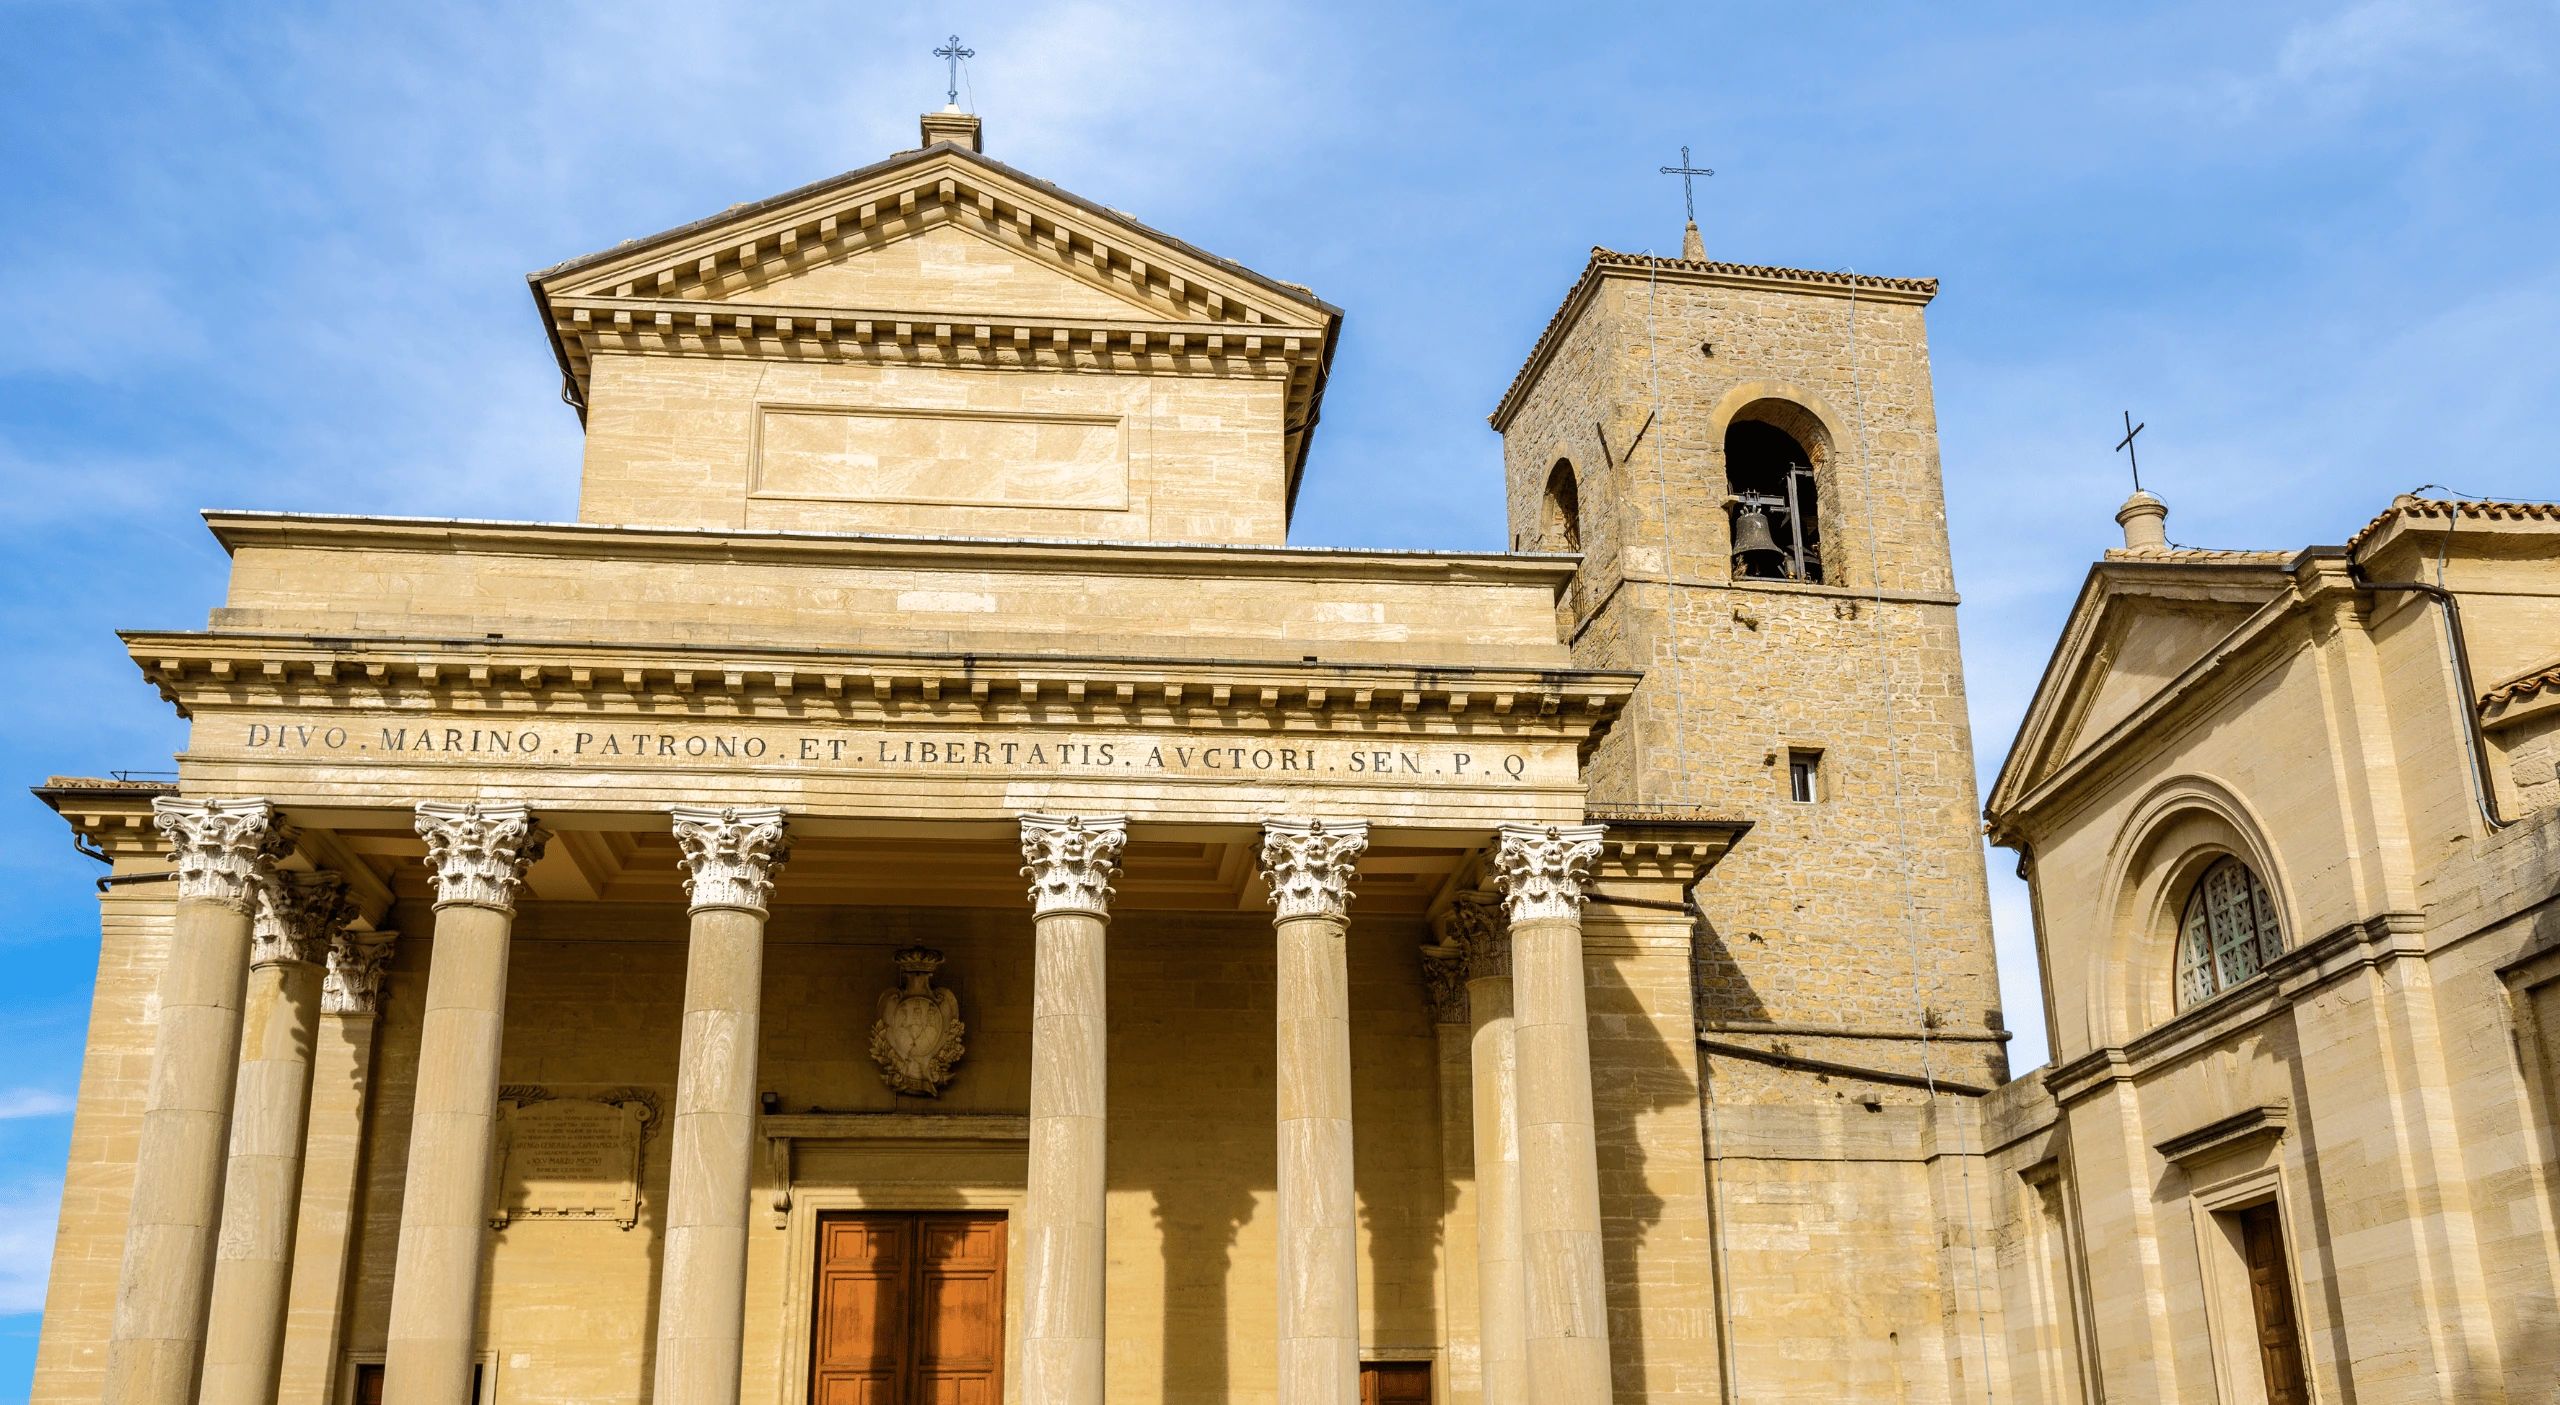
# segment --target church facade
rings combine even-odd
[[[191,727],[174,786],[60,777],[38,791],[103,860],[100,970],[35,1388],[45,1405],[730,1404],[1964,1399],[2009,1391],[1991,1095],[2006,1080],[1922,315],[1934,283],[1595,253],[1499,404],[1512,549],[1486,553],[1322,550],[1287,543],[1344,314],[1323,301],[986,158],[975,117],[937,112],[915,152],[533,275],[531,293],[587,442],[574,524],[208,512],[233,573],[204,630],[126,634],[139,673]]]
[[[1992,841],[2014,850],[2031,885],[2054,1060],[1986,1099],[2012,1399],[2042,1403],[2104,1400],[2542,1402],[2560,1380],[2560,671],[2560,506],[2398,498],[2341,546],[2225,552],[2169,546],[2161,500],[2139,492],[2120,513],[2127,542],[2092,568],[1987,806]]]

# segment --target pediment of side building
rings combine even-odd
[[[1311,294],[1257,275],[982,157],[943,144],[537,274],[535,280],[554,303],[592,299],[665,304],[687,302],[806,310],[817,315],[872,313],[1192,324],[1225,323],[1248,335],[1262,327],[1320,329],[1333,313]]]
[[[2085,588],[2027,713],[2019,738],[1994,788],[1992,807],[1998,811],[2021,798],[2165,692],[2239,628],[2282,588],[2280,572],[2257,569],[2158,581],[2131,579],[2100,571]]]

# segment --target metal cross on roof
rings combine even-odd
[[[1661,174],[1679,174],[1683,177],[1684,199],[1689,223],[1695,224],[1694,198],[1691,177],[1700,176],[1713,177],[1713,169],[1695,168],[1690,163],[1690,149],[1684,145],[1682,152],[1682,162],[1678,167],[1667,166],[1659,168]]]
[[[2123,415],[2127,433],[2116,447],[2118,451],[2127,452],[2132,471],[2134,488],[2137,493],[2142,491],[2139,478],[2138,456],[2135,452],[2135,438],[2148,424],[2138,425],[2131,420],[2129,410]]]
[[[962,47],[959,36],[955,34],[949,37],[946,46],[933,50],[934,56],[946,58],[949,66],[947,101],[952,107],[957,105],[958,64],[962,60],[974,56],[974,50]]]

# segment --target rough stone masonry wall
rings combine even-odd
[[[1546,474],[1561,451],[1580,471],[1584,561],[1573,625],[1578,664],[1643,669],[1647,679],[1586,773],[1594,807],[1679,807],[1753,821],[1754,829],[1696,890],[1695,988],[1706,1037],[1856,1066],[1985,1086],[2005,1080],[1996,983],[1921,308],[1860,299],[1852,384],[1849,300],[1813,292],[1714,285],[1666,264],[1656,284],[1614,273],[1559,342],[1505,431],[1510,505],[1521,546],[1535,547]],[[1932,1153],[1980,1153],[1978,1110],[1904,1086],[1787,1070],[1729,1056],[1710,1059],[1700,1087],[1722,1140],[1711,1149],[1733,1339],[1732,1380],[1750,1399],[1949,1398],[1980,1372],[1962,1178]],[[1723,435],[1735,412],[1764,399],[1801,408],[1761,412],[1796,434],[1814,459],[1826,549],[1826,583],[1734,582],[1729,572]],[[1938,1030],[1976,1038],[1931,1041],[1757,1034],[1714,1026],[1773,1022]],[[1822,799],[1807,806],[1787,798],[1788,749],[1820,751]],[[1594,422],[1607,427],[1614,464],[1601,463]]]

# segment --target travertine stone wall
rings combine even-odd
[[[52,1265],[30,1401],[38,1402],[94,1402],[100,1397],[132,1192],[135,1158],[156,1033],[156,995],[174,918],[175,883],[119,885],[101,898],[101,948]],[[162,860],[146,858],[118,862],[120,873],[167,871]]]

